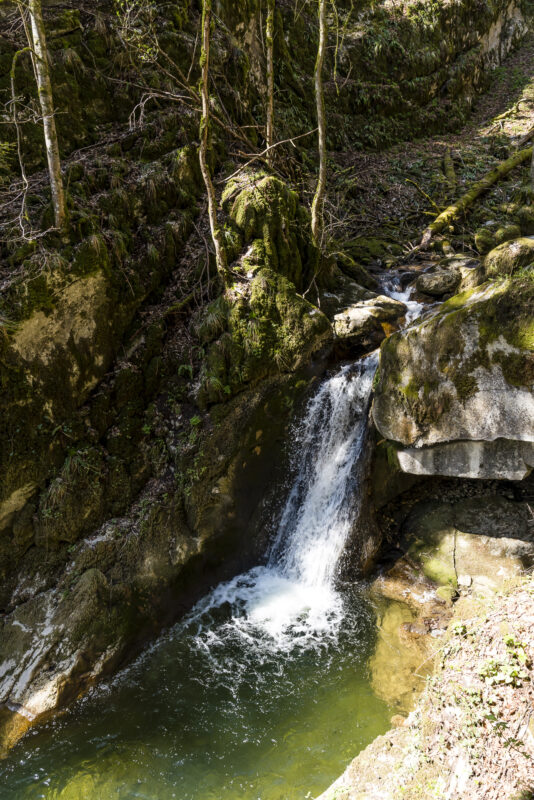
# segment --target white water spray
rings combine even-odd
[[[232,621],[218,628],[217,635],[226,638],[237,633],[265,646],[287,649],[296,645],[309,646],[335,634],[343,614],[343,601],[335,586],[336,575],[340,559],[357,517],[360,500],[359,483],[359,465],[365,436],[372,381],[379,361],[376,351],[358,363],[346,366],[333,376],[324,381],[309,402],[302,421],[296,430],[293,455],[295,478],[283,510],[267,566],[255,568],[219,586],[195,607],[192,617],[206,635],[211,625],[203,615],[229,603],[232,609]]]

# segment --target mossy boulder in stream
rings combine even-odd
[[[383,343],[372,416],[381,435],[395,444],[396,456],[401,469],[407,473],[497,478],[520,479],[527,475],[534,464],[534,329],[532,319],[534,283],[530,272],[492,284],[486,284],[456,296],[445,302],[437,313],[411,329],[392,335]]]

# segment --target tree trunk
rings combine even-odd
[[[311,223],[313,240],[316,246],[322,250],[322,244],[324,221],[323,215],[326,186],[326,129],[323,82],[322,76],[326,45],[327,32],[326,9],[327,0],[318,0],[319,30],[319,42],[315,68],[315,91],[317,112],[318,132],[319,175],[311,211],[312,219]]]
[[[267,159],[268,165],[272,167],[274,154],[272,148],[274,141],[274,26],[275,8],[276,0],[267,0],[266,37],[266,54],[267,102],[266,125],[266,137]]]
[[[471,186],[470,190],[442,212],[423,232],[420,248],[425,249],[430,243],[433,236],[440,233],[471,206],[476,199],[502,177],[506,175],[513,169],[532,157],[533,148],[528,148],[517,152],[511,157],[500,164],[493,170]]]
[[[52,200],[56,227],[64,234],[67,230],[67,221],[65,196],[61,172],[61,166],[56,128],[55,123],[53,97],[49,68],[45,31],[41,5],[41,0],[29,0],[28,7],[30,16],[32,41],[34,55],[33,59],[39,99],[43,121],[45,143],[50,179]]]
[[[210,136],[209,78],[209,63],[212,5],[211,0],[203,0],[202,7],[202,44],[200,60],[201,72],[201,93],[202,111],[200,125],[200,138],[199,159],[201,171],[207,192],[209,221],[212,238],[214,244],[217,270],[225,281],[227,276],[227,262],[225,249],[221,231],[218,225],[215,190],[211,177],[207,160]]]

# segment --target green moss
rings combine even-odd
[[[337,259],[337,263],[342,272],[361,286],[371,290],[376,290],[378,287],[378,283],[375,278],[372,277],[364,267],[359,264],[350,256],[345,253],[336,254]]]
[[[253,173],[238,181],[230,182],[223,195],[223,205],[240,234],[244,248],[253,245],[241,267],[245,270],[260,264],[289,279],[299,291],[306,289],[317,271],[318,255],[311,243],[309,216],[299,203],[297,194],[277,178],[260,173]]]
[[[389,240],[367,237],[359,237],[346,243],[345,248],[351,257],[357,262],[363,262],[363,264],[369,264],[394,255],[399,255],[402,251],[401,246],[397,243]]]
[[[104,237],[100,234],[92,234],[88,239],[82,242],[79,246],[75,254],[73,261],[73,271],[82,276],[86,276],[101,270],[109,273],[110,269],[108,251]]]
[[[451,375],[458,397],[461,401],[465,401],[476,394],[478,390],[478,383],[475,377],[470,372],[470,366],[466,364],[462,366],[462,368]]]
[[[447,564],[438,556],[426,559],[422,559],[422,565],[424,574],[440,586],[450,586],[457,589],[457,579],[453,568]]]

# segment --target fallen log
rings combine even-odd
[[[468,192],[442,212],[424,231],[421,241],[420,248],[425,249],[429,244],[433,236],[438,234],[451,225],[453,221],[466,211],[480,195],[490,188],[497,180],[506,175],[513,169],[532,157],[533,148],[529,147],[516,153],[470,187]]]

